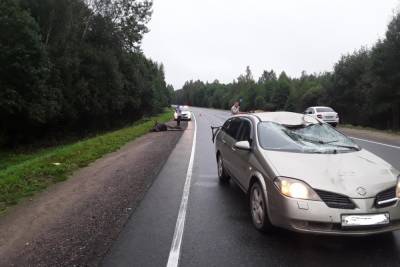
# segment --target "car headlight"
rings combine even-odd
[[[319,197],[311,187],[304,182],[299,180],[285,177],[277,177],[274,181],[275,184],[281,193],[286,196],[293,198],[312,200],[317,200],[321,201],[320,197]],[[398,188],[399,188],[400,191],[400,185]]]
[[[399,198],[400,198],[400,174],[397,179],[396,193],[396,197]]]

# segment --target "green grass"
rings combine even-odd
[[[106,154],[115,151],[128,142],[133,140],[138,137],[147,133],[154,125],[155,121],[164,122],[171,120],[172,112],[166,109],[165,113],[149,118],[142,119],[131,126],[119,130],[104,134],[67,145],[45,149],[33,153],[23,154],[0,152],[0,212],[4,211],[8,207],[17,203],[22,199],[44,189],[50,185],[66,179],[73,171],[85,166]]]
[[[369,127],[357,126],[350,124],[340,124],[339,127],[354,129],[365,130],[374,131],[384,133],[395,135],[400,135],[400,131],[386,130],[382,130]]]

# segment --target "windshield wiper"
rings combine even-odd
[[[351,149],[358,151],[360,151],[360,148],[358,146],[354,146],[340,145],[336,145],[336,144],[333,146],[339,147]]]
[[[320,141],[316,141],[307,139],[304,139],[304,140],[315,143],[322,144],[329,144],[334,143],[340,141],[338,140],[334,140],[325,142],[321,140]],[[333,146],[338,147],[352,149],[358,151],[360,150],[360,148],[356,146],[352,146],[336,144],[332,144]]]
[[[327,142],[323,141],[319,141],[321,145],[322,144],[328,144],[337,142],[340,140],[334,140],[330,141],[325,141]]]
[[[301,140],[317,144],[327,144],[335,142],[339,141],[337,140],[325,142],[321,140],[316,140],[305,138],[300,136],[300,138]]]

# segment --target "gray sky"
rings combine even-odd
[[[383,37],[387,26],[399,4],[399,0],[154,0],[154,14],[149,24],[150,32],[144,36],[142,48],[146,55],[156,61],[164,64],[167,83],[172,84],[175,89],[180,89],[186,80],[195,79],[212,82],[215,78],[222,82],[230,82],[244,72],[247,65],[251,68],[254,77],[258,78],[264,69],[273,69],[278,73],[284,69],[289,76],[299,76],[303,69],[309,73],[330,71],[341,55],[351,52],[364,46],[371,47],[378,39]]]

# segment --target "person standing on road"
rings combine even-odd
[[[232,115],[236,115],[240,113],[240,105],[238,101],[237,100],[231,108],[231,113]]]
[[[175,111],[176,111],[177,116],[176,121],[177,119],[177,126],[180,126],[181,119],[182,115],[182,111],[180,106],[179,105],[177,106]]]

